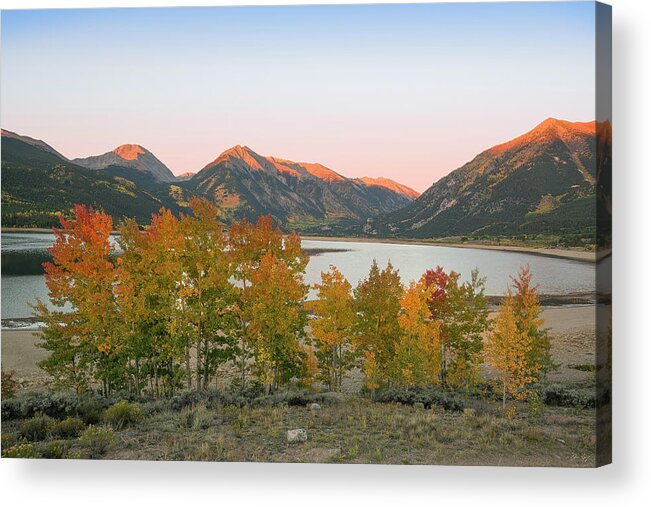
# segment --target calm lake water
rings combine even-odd
[[[418,279],[425,270],[440,265],[447,271],[453,270],[462,274],[463,280],[468,279],[473,268],[478,267],[481,275],[487,278],[486,291],[488,295],[502,295],[521,265],[529,264],[542,294],[560,294],[593,292],[595,288],[595,268],[592,264],[515,252],[459,248],[426,245],[303,240],[303,248],[325,252],[311,256],[306,272],[306,281],[311,284],[320,281],[320,273],[333,263],[343,273],[353,286],[367,275],[373,258],[384,268],[389,260],[398,269],[403,282]],[[2,256],[1,301],[2,319],[14,319],[32,316],[28,303],[39,297],[47,301],[47,292],[42,274],[38,274],[40,263],[46,259],[46,250],[54,241],[53,235],[45,233],[3,233],[1,248]]]

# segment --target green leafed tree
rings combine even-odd
[[[304,303],[309,288],[303,281],[302,273],[294,271],[288,263],[278,257],[272,252],[267,252],[262,258],[258,267],[251,275],[251,284],[243,295],[243,305],[246,310],[246,326],[247,341],[254,353],[256,375],[268,393],[294,378],[303,378],[307,372],[307,354],[302,342],[305,336],[305,327],[307,319]]]
[[[204,199],[194,198],[189,202],[193,215],[182,216],[181,228],[185,237],[184,247],[180,255],[182,268],[179,292],[179,306],[183,306],[183,316],[195,353],[197,387],[206,389],[217,368],[234,355],[237,320],[234,311],[237,301],[237,292],[230,281],[233,271],[230,257],[227,252],[227,238],[218,217],[218,208]]]
[[[389,262],[384,270],[380,270],[375,259],[370,269],[368,277],[360,282],[354,290],[355,310],[357,315],[354,341],[356,350],[365,355],[364,363],[372,361],[372,365],[363,364],[364,371],[372,371],[376,380],[373,385],[390,382],[389,368],[394,357],[400,334],[400,328],[398,318],[403,287],[398,273]]]
[[[489,324],[487,300],[484,294],[485,282],[476,269],[472,271],[470,281],[461,283],[459,273],[452,272],[448,274],[439,266],[436,270],[428,270],[424,275],[425,282],[431,288],[429,303],[432,319],[440,324],[439,332],[440,360],[439,376],[441,381],[450,386],[470,386],[478,377],[483,344],[483,337],[489,329]]]

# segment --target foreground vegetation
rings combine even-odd
[[[565,407],[517,402],[507,415],[502,411],[499,401],[449,394],[437,396],[411,392],[428,403],[377,402],[332,393],[284,392],[269,396],[245,397],[210,390],[202,392],[189,392],[167,399],[133,402],[109,400],[103,397],[78,397],[72,394],[33,393],[9,400],[3,404],[3,457],[137,459],[172,460],[426,464],[456,464],[532,466],[593,466],[595,462],[595,410],[588,392],[565,391]],[[302,427],[308,433],[306,442],[288,443],[286,431]],[[390,400],[396,393],[386,392],[383,399]],[[549,393],[558,393],[552,386]]]

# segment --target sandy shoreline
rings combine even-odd
[[[586,382],[593,378],[594,374],[572,368],[572,365],[594,364],[596,359],[596,350],[598,346],[607,346],[597,342],[595,334],[597,313],[595,304],[577,306],[555,307],[543,309],[542,316],[552,336],[552,351],[554,362],[560,365],[559,369],[550,375],[550,380],[555,381]],[[37,347],[40,332],[36,330],[18,329],[14,330],[3,330],[1,336],[2,369],[6,371],[15,370],[17,379],[27,388],[47,383],[47,376],[37,365],[38,361],[46,358],[49,352]],[[599,326],[608,326],[607,322],[602,322]]]
[[[538,247],[509,245],[494,245],[471,243],[450,243],[433,240],[417,240],[390,238],[342,237],[314,236],[301,235],[301,239],[320,241],[373,243],[437,246],[445,247],[458,248],[492,250],[511,252],[518,252],[541,256],[565,259],[588,263],[595,263],[597,260],[597,254],[593,251]],[[606,257],[609,253],[605,255],[601,255],[600,258]]]

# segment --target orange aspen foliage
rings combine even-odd
[[[397,345],[394,360],[392,367],[393,376],[398,385],[406,386],[423,385],[434,383],[438,380],[440,365],[440,324],[433,320],[429,304],[432,293],[434,289],[423,276],[419,282],[411,282],[408,288],[403,291],[401,299],[401,310],[398,316],[398,321],[400,328],[400,339]]]
[[[116,270],[111,258],[110,234],[113,226],[111,217],[103,212],[89,209],[82,205],[75,205],[73,221],[61,217],[61,227],[52,229],[56,240],[50,249],[53,261],[44,263],[46,283],[52,305],[63,309],[66,305],[72,311],[67,315],[59,311],[50,311],[40,300],[35,306],[36,313],[47,323],[42,344],[43,348],[52,352],[52,356],[41,365],[58,381],[72,383],[80,390],[85,388],[91,375],[97,373],[103,384],[104,391],[108,392],[112,385],[121,345],[115,332],[116,306],[114,289]]]

